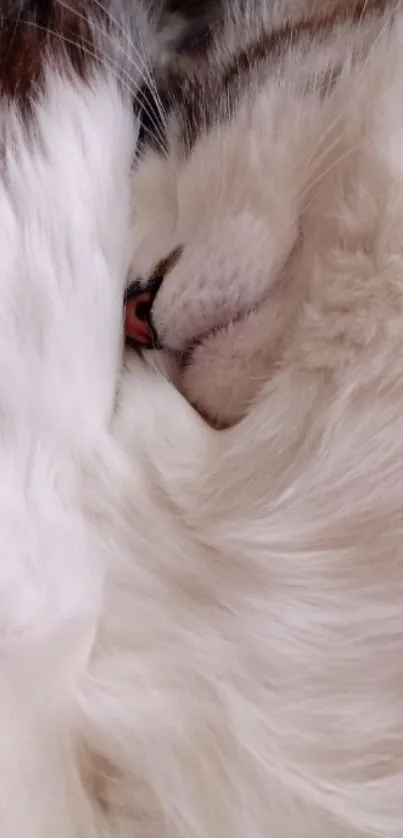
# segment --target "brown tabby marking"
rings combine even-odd
[[[372,15],[381,16],[387,12],[388,8],[395,9],[395,3],[390,0],[360,0],[348,6],[344,4],[336,9],[331,13],[320,15],[294,23],[286,23],[271,32],[265,33],[260,39],[238,54],[224,76],[222,85],[227,89],[231,87],[235,77],[239,79],[242,75],[250,74],[251,68],[270,58],[276,60],[303,42],[318,41],[328,37],[335,28],[342,25],[359,25],[368,17]]]
[[[262,75],[266,77],[268,64],[275,65],[292,50],[305,44],[325,42],[338,26],[358,26],[365,20],[385,15],[387,24],[392,20],[396,4],[395,0],[358,0],[352,3],[343,2],[331,12],[319,14],[293,23],[287,22],[271,31],[262,33],[261,37],[233,56],[226,65],[222,66],[211,58],[209,51],[205,54],[198,54],[194,60],[191,56],[180,56],[173,61],[168,76],[161,80],[160,97],[166,110],[174,109],[181,128],[184,153],[189,153],[200,132],[211,128],[216,122],[230,119],[237,101],[254,73],[257,79]],[[338,69],[330,68],[324,79],[324,92],[329,91],[337,78]],[[158,112],[154,115],[158,121]]]

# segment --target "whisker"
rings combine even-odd
[[[344,162],[351,155],[358,151],[363,145],[365,141],[361,140],[357,143],[356,143],[347,149],[334,161],[322,172],[318,176],[312,183],[310,183],[305,192],[305,194],[315,187],[319,182],[330,174],[339,164]],[[304,193],[302,193],[301,197],[304,198]]]
[[[33,20],[25,20],[23,24],[39,30],[58,39],[63,43],[79,49],[85,54],[102,65],[101,59],[107,59],[107,68],[112,70],[115,78],[121,83],[133,98],[137,92],[133,86],[122,77],[120,65],[108,56],[101,56],[95,49],[91,48],[91,42],[81,36],[79,40],[71,39],[63,33],[42,25]],[[116,73],[114,65],[120,69]],[[132,82],[129,75],[125,73],[130,82]]]
[[[148,82],[149,88],[154,97],[154,101],[158,112],[159,117],[164,128],[166,130],[168,126],[168,115],[164,107],[155,79],[154,74],[148,69]],[[145,51],[145,47],[142,41],[143,51]],[[133,48],[136,49],[132,43],[132,39],[130,39]],[[139,36],[141,39],[141,32]]]
[[[385,33],[392,19],[394,13],[401,4],[401,0],[397,0],[387,17],[387,19],[381,27],[369,49],[367,55],[365,56],[357,69],[355,90],[365,76],[369,62],[372,58],[373,53],[376,49]],[[343,111],[340,111],[332,121],[327,125],[326,130],[320,136],[316,145],[313,146],[306,160],[306,165],[309,166],[316,157],[318,150],[326,138],[334,129],[339,121],[345,117],[347,105]],[[365,14],[365,7],[362,9],[361,22]],[[317,162],[319,166],[322,159],[323,160],[323,155]],[[328,149],[324,149],[324,154],[328,153]],[[343,136],[340,132],[339,139]]]
[[[165,137],[163,131],[158,123],[156,118],[151,108],[145,93],[140,88],[137,93],[135,99],[140,105],[144,113],[150,119],[150,123],[154,130],[154,134],[150,129],[143,125],[143,129],[154,138],[154,140],[158,142],[158,147],[163,156],[166,156]]]
[[[139,89],[135,94],[133,91],[133,98],[141,100],[143,109],[149,118],[152,125],[156,132],[155,138],[161,141],[160,147],[162,151],[164,147],[164,136],[152,112],[147,106],[148,104],[145,98],[141,99],[141,90]],[[140,75],[141,81],[145,81],[149,76],[149,70],[144,59],[142,67],[132,60],[127,52],[124,52],[124,56],[132,65]],[[123,68],[121,64],[111,56],[104,52],[101,57],[108,60],[110,66],[115,66],[119,68],[120,73],[124,75],[133,84],[133,80],[129,72]],[[57,0],[58,5],[75,15],[79,19],[86,23],[88,22],[87,18],[81,13],[73,8],[63,0]],[[101,26],[92,19],[90,23],[92,27],[97,29],[104,38],[105,36],[112,45],[116,45],[116,39]],[[80,40],[88,46],[92,46],[88,40],[82,37]],[[123,34],[125,33],[122,27],[120,27]]]
[[[156,106],[158,107],[160,118],[162,123],[166,128],[167,120],[167,116],[163,108],[162,103],[153,75],[144,60],[145,49],[143,43],[143,57],[135,45],[132,38],[119,21],[110,12],[100,0],[92,0],[102,13],[106,14],[111,22],[123,36],[129,45],[131,51],[140,59],[144,62],[145,77],[150,89],[154,94]],[[125,56],[135,69],[139,69],[138,65],[128,53],[124,52]],[[141,34],[139,31],[139,36],[141,39]]]
[[[348,148],[333,161],[324,171],[320,173],[316,179],[309,184],[299,197],[302,202],[305,196],[319,183],[330,174],[335,169],[352,155],[358,151],[359,151],[363,144],[362,139],[361,141]],[[315,196],[313,195],[304,208],[305,215],[315,204]]]
[[[98,30],[102,37],[107,39],[115,48],[118,44],[117,39],[113,37],[110,33],[93,18],[89,20],[86,16],[66,3],[65,0],[56,0],[56,4],[70,12],[79,19],[90,24],[91,28]],[[123,52],[124,56],[127,60],[134,68],[139,75],[140,78],[143,82],[147,77],[149,71],[144,57],[141,64],[136,63],[127,52]],[[108,18],[113,21],[113,20],[105,8],[105,11],[102,6],[95,0],[94,1],[106,15],[108,13]],[[112,60],[121,66],[118,61],[110,56],[107,56]],[[124,70],[125,74],[130,77],[130,75],[127,70]],[[123,28],[121,33],[125,34]]]
[[[23,21],[25,25],[30,26],[51,35],[66,44],[75,47],[79,46],[83,53],[104,65],[122,85],[127,91],[132,99],[138,98],[139,91],[134,89],[132,80],[129,74],[121,68],[118,62],[115,61],[105,54],[100,62],[101,57],[94,49],[90,49],[85,44],[89,45],[91,43],[82,37],[79,43],[63,34],[41,25],[34,21]],[[153,134],[148,128],[148,133],[152,136],[162,154],[166,154],[165,146],[158,134]],[[121,74],[123,73],[126,78]],[[116,70],[117,66],[118,72]]]

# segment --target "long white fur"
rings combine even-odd
[[[403,505],[403,64],[399,38],[394,49],[380,43],[366,70],[366,80],[331,105],[322,126],[338,125],[336,165],[324,167],[298,268],[309,294],[288,337],[281,367],[273,370],[243,422],[226,432],[211,431],[169,382],[133,357],[121,371],[121,301],[133,245],[130,168],[136,131],[128,103],[112,78],[94,74],[90,85],[75,84],[49,71],[45,97],[36,108],[36,133],[27,134],[13,108],[0,104],[4,162],[0,187],[1,328],[0,333],[0,627],[0,838],[224,838],[401,838],[403,831],[403,575],[402,571]]]
[[[0,190],[1,313],[0,362],[1,439],[0,522],[1,544],[0,595],[1,642],[0,646],[1,788],[0,834],[5,838],[92,835],[100,835],[79,778],[74,729],[78,677],[86,668],[100,609],[102,566],[84,514],[79,477],[96,450],[112,416],[121,356],[121,301],[127,268],[130,200],[129,175],[135,139],[132,121],[113,80],[95,77],[91,86],[75,85],[49,71],[44,101],[36,108],[35,135],[24,128],[16,111],[5,102],[1,103],[3,167]]]

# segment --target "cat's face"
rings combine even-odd
[[[168,359],[177,387],[216,426],[232,425],[244,415],[281,360],[310,278],[301,266],[301,251],[307,252],[306,233],[318,193],[328,190],[326,175],[334,170],[347,154],[345,117],[346,103],[355,85],[353,56],[364,56],[378,40],[383,27],[379,0],[358,4],[330,4],[329,15],[271,27],[268,3],[262,6],[267,15],[249,41],[242,33],[252,24],[248,16],[204,55],[180,56],[166,73],[162,104],[168,104],[169,117],[160,151],[159,108],[146,101],[147,131],[154,134],[154,148],[143,151],[134,175],[134,244],[133,277],[146,285],[161,259],[167,266],[150,312],[155,333]]]
[[[166,156],[147,152],[134,175],[135,230],[133,276],[146,284],[160,260],[165,260],[163,280],[152,305],[152,320],[155,332],[170,363],[177,386],[202,414],[219,426],[234,423],[245,413],[278,359],[287,326],[293,318],[297,301],[291,267],[299,235],[295,171],[292,151],[275,138],[276,131],[268,138],[267,117],[280,103],[268,102],[262,95],[252,107],[239,108],[233,120],[221,124],[198,139],[189,155],[183,156],[172,147]]]

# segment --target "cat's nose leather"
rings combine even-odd
[[[125,293],[124,304],[125,308],[124,317],[124,324],[126,341],[138,349],[162,349],[163,347],[154,325],[152,315],[152,308],[157,294],[166,275],[175,265],[182,253],[182,247],[178,246],[159,262],[147,282],[136,280],[129,285]]]
[[[163,280],[154,278],[146,285],[137,281],[133,282],[127,289],[125,294],[124,325],[125,337],[128,342],[139,349],[157,349],[161,348],[155,328],[152,319],[152,306],[156,295]]]

